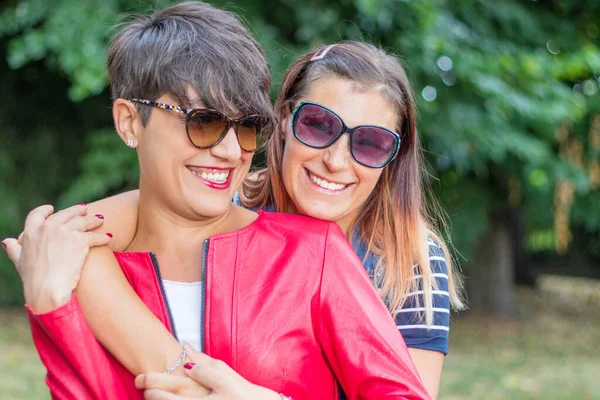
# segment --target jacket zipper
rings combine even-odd
[[[202,266],[201,277],[202,281],[201,290],[201,296],[202,300],[201,305],[201,312],[200,335],[201,347],[200,351],[204,353],[205,351],[205,316],[206,312],[207,290],[207,282],[206,278],[207,274],[207,255],[209,243],[209,239],[205,239],[203,243],[202,256]]]
[[[159,264],[155,253],[150,252],[151,259],[156,273],[159,285],[163,299],[164,299],[169,321],[172,329],[173,336],[179,341],[176,330],[176,328],[169,304],[167,293],[165,289],[164,284],[160,270]]]

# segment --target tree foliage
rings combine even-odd
[[[527,242],[530,251],[567,250],[571,230],[582,230],[578,246],[594,257],[600,257],[600,110],[598,91],[600,72],[600,3],[586,1],[448,0],[344,0],[340,1],[246,0],[226,1],[214,0],[214,4],[240,14],[267,52],[275,81],[274,94],[287,66],[303,51],[347,38],[371,41],[400,56],[407,67],[419,105],[419,129],[426,151],[432,186],[451,220],[453,242],[466,259],[489,225],[490,215],[518,210],[525,214]],[[27,210],[45,201],[62,206],[95,199],[136,186],[137,170],[134,154],[113,133],[105,68],[106,46],[120,13],[166,7],[171,1],[112,0],[100,1],[54,0],[0,1],[0,77],[5,105],[0,111],[1,145],[0,164],[2,175],[0,235],[17,234]],[[20,299],[14,273],[3,257],[0,267],[0,303]]]

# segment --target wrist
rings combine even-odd
[[[72,290],[64,288],[65,289],[50,285],[45,285],[42,287],[25,287],[24,292],[25,302],[34,309],[36,313],[41,314],[57,309],[70,301],[72,296]]]

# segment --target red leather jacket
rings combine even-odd
[[[401,336],[387,310],[374,289],[361,263],[337,225],[299,216],[261,212],[254,222],[241,230],[212,237],[204,243],[202,266],[206,291],[203,306],[203,352],[225,362],[250,381],[290,396],[295,400],[338,399],[338,381],[350,400],[359,399],[429,399]],[[97,343],[74,297],[68,304],[43,315],[37,315],[29,308],[35,344],[48,371],[47,382],[55,399],[109,399],[142,398],[133,386],[133,377]],[[154,254],[117,252],[116,256],[129,282],[152,312],[175,334],[162,284],[159,265]]]

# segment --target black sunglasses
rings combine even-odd
[[[309,147],[321,149],[330,146],[346,133],[350,136],[350,151],[353,159],[362,165],[373,168],[383,168],[393,160],[399,151],[401,140],[400,134],[380,126],[370,125],[364,125],[348,128],[340,117],[331,110],[319,104],[310,102],[301,102],[292,112],[292,130],[295,137],[301,142]]]
[[[129,101],[140,104],[146,105],[180,113],[186,115],[186,131],[188,138],[193,145],[198,148],[205,149],[213,147],[219,144],[224,138],[231,127],[233,127],[239,144],[241,149],[247,152],[254,152],[259,150],[266,144],[268,137],[265,127],[269,124],[269,120],[258,114],[249,115],[239,119],[231,119],[226,115],[216,110],[204,108],[185,108],[147,100],[135,98],[130,98]]]

